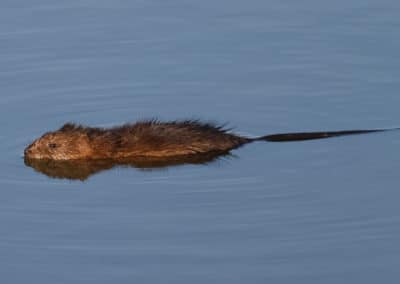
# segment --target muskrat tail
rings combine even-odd
[[[286,142],[299,141],[319,139],[349,135],[354,135],[370,133],[377,132],[382,132],[386,131],[399,130],[400,128],[394,128],[390,129],[381,129],[359,130],[347,130],[341,131],[319,132],[306,132],[288,133],[284,133],[268,135],[260,137],[253,139],[253,141],[258,141],[281,142]]]

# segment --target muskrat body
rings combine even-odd
[[[168,157],[198,154],[212,152],[225,152],[238,147],[250,141],[250,139],[229,133],[227,129],[210,123],[202,123],[195,121],[160,122],[155,120],[151,120],[110,128],[100,128],[86,127],[68,123],[56,131],[47,133],[32,143],[25,151],[25,157],[33,159],[73,160],[80,159],[115,159],[135,157]]]
[[[326,132],[312,132],[277,134],[264,136],[257,138],[249,138],[234,134],[222,126],[211,123],[205,123],[194,120],[163,122],[155,120],[148,120],[111,128],[101,128],[87,127],[70,123],[66,124],[58,130],[46,133],[26,148],[24,152],[25,158],[32,159],[67,160],[123,159],[130,158],[164,158],[197,155],[209,153],[221,154],[226,153],[247,143],[259,140],[278,142],[318,139],[336,136],[382,131],[382,129],[372,130],[357,130]]]

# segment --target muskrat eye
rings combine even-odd
[[[53,149],[57,147],[57,144],[53,143],[49,143],[48,146],[49,148]]]

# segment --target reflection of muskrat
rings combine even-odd
[[[170,157],[142,157],[110,159],[96,159],[74,160],[58,160],[24,158],[25,165],[31,167],[37,171],[52,178],[64,178],[73,180],[78,179],[82,181],[99,172],[116,167],[133,168],[146,171],[159,170],[169,167],[189,164],[193,165],[208,164],[223,158],[225,161],[236,156],[226,153],[209,153],[194,155],[185,155]]]
[[[374,130],[357,130],[326,132],[315,132],[293,133],[269,135],[257,138],[249,138],[233,134],[221,126],[210,123],[203,123],[192,120],[165,122],[161,122],[154,120],[149,120],[107,129],[87,127],[68,123],[56,131],[47,133],[35,141],[25,149],[25,158],[32,159],[67,160],[117,159],[125,158],[146,157],[152,158],[157,157],[167,158],[171,157],[197,155],[208,153],[226,153],[233,149],[250,142],[262,140],[276,142],[318,139],[336,136],[384,131],[380,129]]]

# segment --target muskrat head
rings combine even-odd
[[[91,149],[88,137],[81,127],[71,124],[67,124],[57,131],[46,133],[27,147],[24,152],[25,158],[32,159],[68,160],[86,159],[91,153]]]

